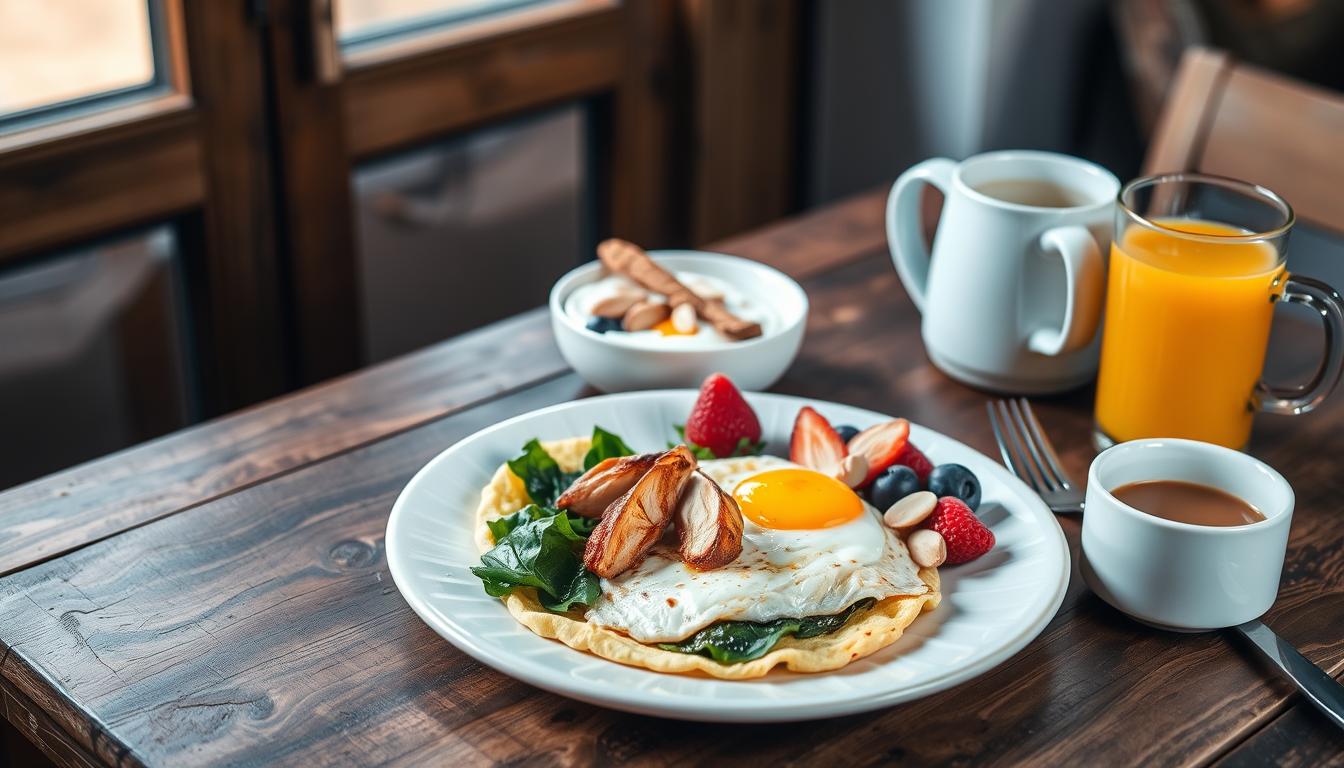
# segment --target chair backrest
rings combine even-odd
[[[1185,53],[1155,129],[1144,166],[1145,174],[1184,170],[1194,170],[1237,178],[1269,187],[1287,198],[1303,221],[1344,233],[1344,96],[1250,66],[1235,63],[1225,52],[1193,47]]]

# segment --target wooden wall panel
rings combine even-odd
[[[684,246],[687,223],[689,173],[684,162],[677,161],[689,150],[685,58],[678,0],[645,0],[627,4],[623,32],[625,64],[614,95],[606,139],[609,151],[600,169],[610,221],[607,230],[598,234],[599,239],[609,236],[621,237],[651,248]]]
[[[776,219],[793,209],[795,202],[795,131],[801,79],[798,65],[799,3],[795,0],[737,0],[728,3],[711,0],[685,0],[686,22],[689,30],[693,125],[690,241],[697,244],[731,235]]]

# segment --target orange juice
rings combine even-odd
[[[1111,251],[1105,321],[1095,415],[1100,429],[1116,441],[1153,437],[1183,437],[1239,448],[1248,442],[1253,413],[1252,396],[1262,370],[1271,325],[1273,301],[1283,274],[1282,261],[1275,246],[1263,241],[1192,239],[1144,226],[1132,226],[1118,234]],[[1216,222],[1190,219],[1158,219],[1158,227],[1196,235],[1233,236],[1248,232]]]

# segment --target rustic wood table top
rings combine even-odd
[[[1133,623],[1087,592],[1075,569],[1063,607],[1043,633],[1015,657],[974,681],[910,704],[876,712],[803,724],[754,726],[683,723],[610,711],[542,692],[477,663],[434,634],[405,604],[387,573],[383,536],[391,503],[414,472],[441,450],[478,429],[532,409],[593,394],[559,357],[544,310],[536,310],[413,354],[0,494],[0,705],[8,722],[58,763],[67,765],[316,764],[697,764],[730,759],[743,764],[967,763],[1319,764],[1344,761],[1344,738],[1235,638],[1225,634],[1166,634]],[[920,342],[917,317],[887,257],[882,221],[883,192],[874,192],[716,246],[778,266],[801,281],[813,304],[800,359],[774,389],[907,416],[996,456],[981,393],[952,382],[928,364]],[[1344,668],[1344,399],[1305,418],[1261,418],[1250,451],[1278,468],[1296,488],[1298,503],[1280,596],[1266,622],[1334,675]],[[1088,465],[1091,391],[1038,401],[1038,412],[1076,478]],[[1059,519],[1076,559],[1080,520]]]

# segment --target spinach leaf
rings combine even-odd
[[[662,649],[706,656],[724,664],[748,661],[764,656],[783,636],[797,631],[800,625],[798,619],[781,619],[763,623],[733,621],[716,623],[698,632],[680,643],[658,645]]]
[[[595,426],[592,434],[591,445],[583,460],[583,469],[587,471],[600,462],[608,458],[628,456],[634,454],[633,450],[618,436],[603,429],[599,426]]]
[[[520,587],[535,587],[543,607],[556,612],[568,611],[576,604],[591,605],[601,594],[599,579],[583,567],[578,545],[586,540],[598,522],[555,508],[554,501],[582,472],[563,472],[536,438],[524,445],[521,455],[507,462],[511,471],[521,479],[532,504],[501,518],[486,522],[496,545],[482,556],[480,565],[470,570],[483,582],[486,593],[499,598]],[[634,453],[619,436],[595,426],[590,449],[584,457],[584,471],[606,458],[629,455]]]
[[[871,597],[857,602],[838,614],[807,617],[799,620],[800,626],[793,636],[798,639],[805,639],[832,633],[842,628],[854,614],[875,604],[876,600]]]
[[[559,613],[567,612],[576,604],[587,606],[592,606],[601,595],[600,580],[596,575],[580,566],[580,573],[570,583],[564,594],[554,598],[547,592],[543,591],[539,592],[539,599],[543,606],[548,610]]]
[[[594,519],[580,517],[558,509],[531,504],[509,515],[494,519],[486,522],[495,542],[499,542],[520,525],[544,517],[560,514],[568,515],[570,528],[576,533],[585,538],[589,536],[599,521]]]
[[[591,447],[584,456],[582,471],[565,473],[535,438],[524,445],[522,455],[506,462],[513,473],[522,479],[530,500],[536,505],[551,506],[559,495],[564,492],[575,479],[604,459],[630,455],[635,452],[618,436],[595,425],[592,435]]]
[[[591,604],[600,594],[598,578],[585,569],[577,553],[577,544],[586,540],[586,536],[575,529],[568,513],[544,514],[545,510],[538,508],[538,517],[524,521],[519,518],[510,522],[515,526],[496,542],[496,546],[481,556],[481,565],[471,568],[471,572],[482,580],[486,593],[499,598],[519,587],[535,587],[543,605],[551,610],[561,611],[568,610],[576,603]],[[530,507],[520,511],[532,515]]]
[[[533,503],[542,506],[550,506],[561,493],[577,478],[579,473],[564,473],[555,461],[543,448],[538,440],[534,438],[524,445],[522,455],[508,461],[509,469],[523,481],[525,490]]]
[[[721,663],[738,663],[753,660],[766,654],[785,636],[790,635],[802,639],[828,634],[840,629],[857,611],[873,604],[874,599],[865,599],[854,604],[839,614],[798,618],[783,618],[768,622],[726,621],[712,624],[679,643],[658,644],[661,649],[707,656]]]

